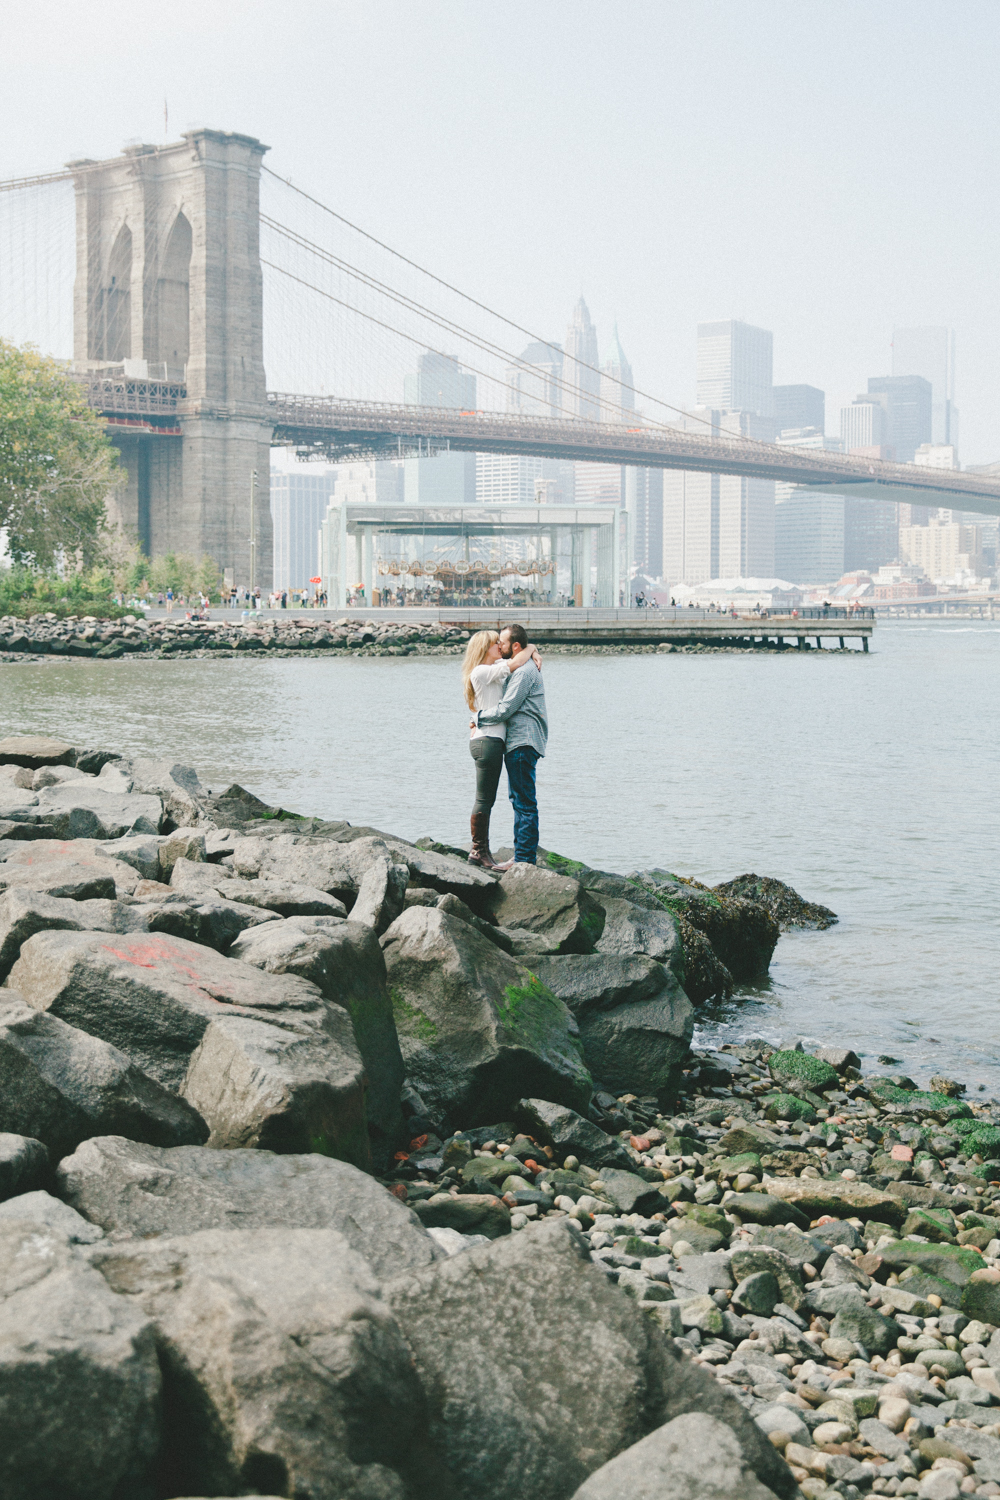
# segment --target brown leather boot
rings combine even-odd
[[[484,814],[472,813],[470,822],[472,845],[468,858],[469,862],[488,870],[493,870],[496,866],[489,848],[489,831],[490,817],[488,813]]]

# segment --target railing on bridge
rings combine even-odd
[[[186,395],[186,388],[183,384],[146,378],[134,378],[123,375],[110,375],[104,372],[85,372],[74,377],[86,388],[88,404],[98,411],[111,416],[121,414],[148,417],[176,417],[178,404]]]

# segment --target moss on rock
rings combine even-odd
[[[838,1088],[840,1081],[835,1069],[823,1060],[806,1053],[792,1050],[780,1050],[769,1055],[768,1064],[772,1077],[777,1081],[784,1079],[796,1079],[809,1087],[820,1091]]]

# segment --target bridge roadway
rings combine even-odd
[[[1000,517],[1000,481],[983,475],[886,462],[859,456],[781,446],[722,434],[704,435],[663,427],[647,427],[525,415],[352,401],[332,397],[267,393],[267,416],[273,424],[273,441],[331,460],[389,458],[425,447],[524,455],[745,476],[782,481],[817,491],[832,491],[868,499],[899,500],[952,507]],[[155,435],[175,435],[185,414],[185,387],[161,381],[92,374],[84,377],[89,403],[115,425],[135,426]]]

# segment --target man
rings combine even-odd
[[[476,727],[506,722],[507,728],[504,761],[508,778],[509,796],[514,808],[514,860],[496,867],[503,870],[518,862],[535,864],[539,838],[535,778],[537,760],[545,754],[548,731],[544,690],[540,670],[533,659],[512,673],[499,704],[493,711],[479,710],[476,715]],[[507,659],[528,645],[527,633],[521,625],[511,625],[501,632],[499,641],[502,658]]]

